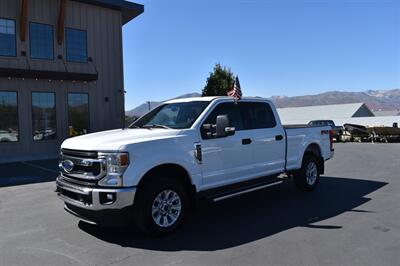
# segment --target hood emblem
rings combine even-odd
[[[60,167],[66,172],[69,173],[73,170],[74,166],[74,163],[70,160],[65,160],[60,163]]]

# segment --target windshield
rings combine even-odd
[[[137,127],[144,128],[151,128],[155,127],[160,128],[164,128],[181,129],[190,128],[209,103],[208,101],[198,101],[194,102],[186,102],[178,103],[164,104],[158,107],[146,114],[142,117],[130,125],[129,128],[133,128]]]

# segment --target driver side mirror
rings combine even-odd
[[[229,115],[218,115],[216,119],[216,124],[203,124],[202,129],[202,135],[203,137],[208,139],[225,137],[230,136],[235,134],[235,127],[231,127],[230,124],[230,120],[228,116]]]
[[[226,115],[218,115],[216,119],[216,130],[215,137],[219,138],[220,137],[225,137],[230,136],[235,134],[235,127],[231,127],[229,117]]]

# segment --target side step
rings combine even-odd
[[[258,190],[276,185],[283,183],[282,179],[271,183],[269,183],[262,185],[246,189],[221,196],[217,197],[212,199],[213,202],[216,202],[233,197],[243,194],[251,192]]]
[[[212,202],[216,202],[233,197],[265,188],[281,184],[288,178],[273,176],[266,176],[262,177],[228,185],[220,187],[214,188],[199,192],[199,198],[202,198]]]

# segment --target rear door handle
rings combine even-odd
[[[276,141],[279,141],[283,139],[283,135],[276,135],[275,137]]]
[[[247,139],[242,139],[242,145],[248,145],[252,143],[252,140],[249,138],[245,138]]]

